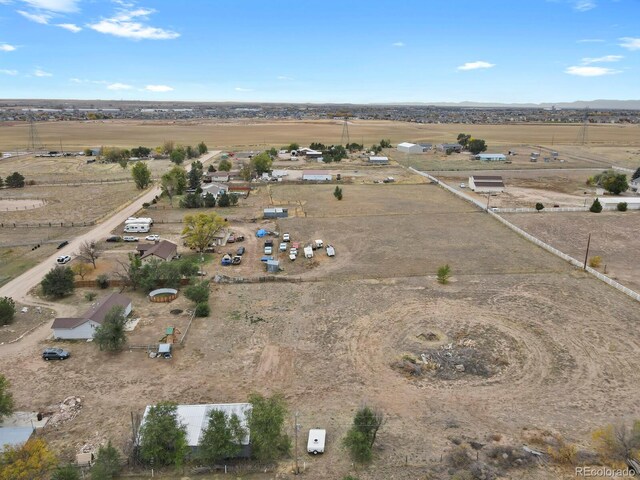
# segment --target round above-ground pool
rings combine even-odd
[[[178,290],[171,288],[163,288],[154,290],[149,293],[149,297],[150,301],[157,303],[168,303],[176,299],[178,295]]]

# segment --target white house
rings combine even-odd
[[[482,153],[474,156],[475,160],[487,161],[506,161],[507,159],[505,155],[504,154]]]
[[[228,193],[228,186],[214,183],[210,183],[202,186],[202,197],[205,197],[209,192],[217,199],[220,194],[224,193]]]
[[[228,404],[211,404],[189,405],[177,405],[176,410],[178,422],[186,427],[186,438],[187,444],[194,452],[200,444],[203,431],[207,426],[210,412],[214,410],[224,412],[227,416],[236,415],[240,421],[241,426],[245,428],[246,433],[245,437],[241,440],[242,450],[238,456],[244,457],[248,457],[250,453],[250,432],[248,426],[248,415],[252,409],[251,403],[232,403]],[[152,406],[146,406],[140,425],[140,431],[146,420]]]
[[[85,313],[82,317],[76,318],[56,318],[52,325],[54,338],[59,339],[88,339],[93,338],[96,328],[101,325],[109,311],[116,306],[124,307],[125,318],[132,312],[132,304],[130,299],[123,295],[114,292],[97,303]]]
[[[402,142],[397,145],[397,151],[404,153],[413,154],[419,154],[428,151],[426,148],[421,145],[408,142]]]
[[[303,172],[302,179],[305,181],[332,181],[332,176],[329,172],[322,170],[305,170]]]
[[[477,193],[500,193],[504,191],[505,187],[503,180],[501,176],[474,175],[469,177],[469,188]]]

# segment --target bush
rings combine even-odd
[[[107,275],[105,274],[100,274],[96,279],[96,285],[101,289],[105,289],[109,287],[109,279]]]
[[[98,295],[94,292],[86,292],[85,295],[85,299],[90,302],[94,300],[96,297]]]
[[[206,303],[209,298],[209,286],[208,282],[205,281],[189,286],[185,289],[184,294],[188,299],[198,304]]]
[[[74,279],[75,275],[73,271],[70,267],[63,267],[57,266],[47,273],[41,282],[42,292],[45,296],[57,298],[61,298],[73,292],[75,285]]]
[[[437,272],[437,281],[442,284],[447,284],[451,275],[451,271],[450,267],[447,263],[446,265],[440,267]]]
[[[594,213],[599,213],[601,212],[603,208],[601,204],[600,203],[598,198],[596,198],[590,208],[590,211]]]
[[[210,313],[210,307],[208,303],[203,302],[196,305],[195,314],[196,317],[208,317]]]
[[[446,455],[446,460],[448,465],[453,468],[459,469],[466,468],[472,463],[472,459],[470,455],[466,446],[462,445],[457,446]]]
[[[15,314],[16,310],[15,303],[13,299],[9,297],[4,297],[0,299],[0,326],[9,324],[13,321]]]
[[[576,445],[565,442],[561,437],[557,437],[557,446],[548,448],[548,453],[555,462],[559,464],[566,465],[571,465],[575,464],[578,451]]]
[[[144,202],[142,206],[144,209],[145,207],[145,209],[150,207],[150,203],[146,202]]]
[[[627,211],[628,205],[628,203],[626,202],[619,202],[617,205],[617,210],[623,212]]]
[[[594,256],[589,259],[589,266],[593,268],[598,268],[601,266],[602,262],[602,258],[599,256]]]
[[[544,205],[542,203],[538,202],[539,203],[536,203],[535,207],[537,211],[540,211],[544,209]]]

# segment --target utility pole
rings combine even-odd
[[[298,432],[299,428],[298,419],[298,411],[296,411],[295,414],[294,432],[295,438],[295,472],[294,470],[295,475],[299,475],[299,469],[298,448]]]
[[[587,265],[588,256],[590,244],[591,233],[589,233],[588,237],[588,241],[586,250],[584,263],[583,270],[586,271]]]

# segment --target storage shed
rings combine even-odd
[[[278,273],[280,269],[278,260],[267,260],[266,265],[266,269],[268,273]]]
[[[384,156],[370,156],[368,160],[370,164],[379,165],[388,165],[389,161],[388,157]]]
[[[469,188],[473,191],[477,193],[500,193],[504,191],[505,187],[503,180],[501,176],[487,176],[475,175],[469,177]]]
[[[305,181],[332,181],[332,176],[329,172],[322,170],[304,170],[302,178]]]
[[[284,218],[288,217],[288,209],[286,208],[265,208],[263,211],[263,218],[267,219],[268,218]]]
[[[475,160],[487,161],[506,161],[507,157],[503,154],[487,153],[482,153],[474,156]]]
[[[423,153],[425,150],[421,145],[408,142],[402,142],[397,145],[397,151],[404,153],[412,154],[416,154]]]

